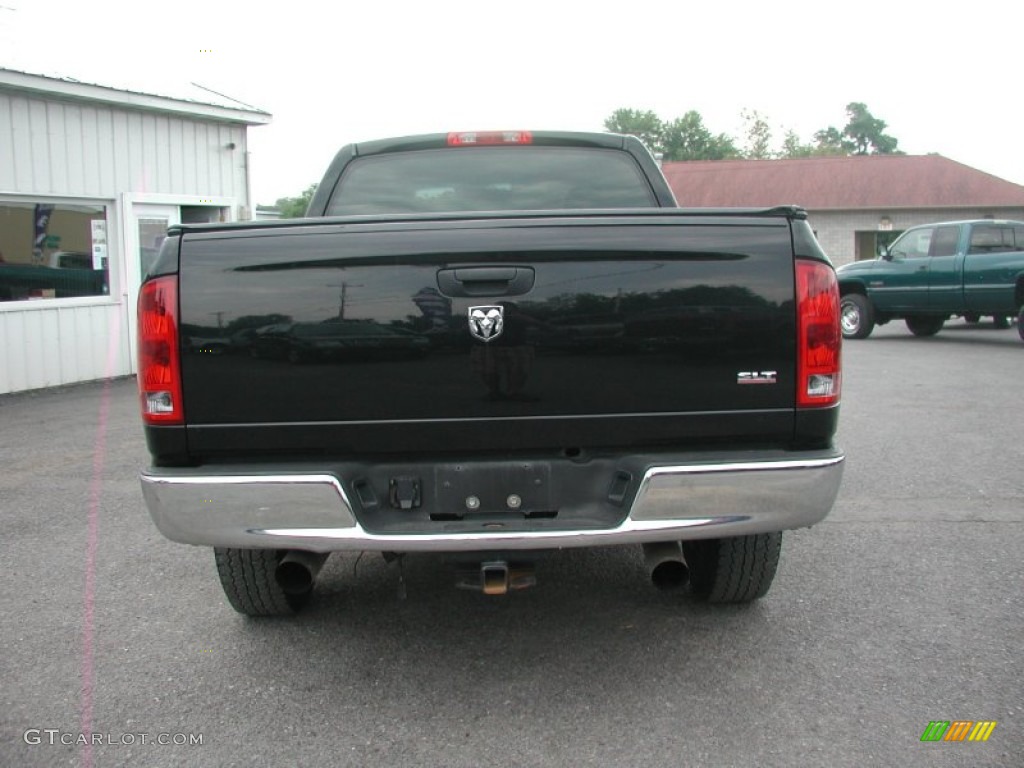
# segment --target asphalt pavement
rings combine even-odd
[[[821,525],[785,535],[779,573],[768,597],[749,606],[709,606],[651,587],[636,546],[567,552],[540,562],[537,588],[497,599],[454,589],[450,572],[437,556],[409,556],[404,563],[405,599],[399,597],[398,569],[375,555],[331,557],[308,610],[288,620],[251,620],[233,613],[221,593],[210,550],[169,543],[158,534],[142,503],[136,475],[147,459],[131,379],[0,397],[0,514],[3,519],[0,644],[0,766],[734,766],[1024,766],[1024,445],[1021,408],[1024,346],[1015,331],[952,323],[934,339],[917,339],[895,322],[865,340],[847,342],[840,443],[849,458],[837,508]],[[986,742],[920,741],[932,721],[996,721]]]

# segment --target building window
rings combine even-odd
[[[40,300],[109,295],[109,257],[106,206],[93,204],[21,200],[0,200],[0,301]]]

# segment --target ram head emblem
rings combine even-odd
[[[484,342],[489,342],[501,335],[504,327],[504,308],[499,305],[469,307],[468,311],[469,329],[472,336]]]

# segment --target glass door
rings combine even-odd
[[[126,299],[130,347],[131,371],[137,373],[136,335],[137,307],[139,288],[144,277],[155,261],[169,227],[180,223],[180,210],[178,206],[135,203],[131,207],[131,215],[126,232],[127,270],[127,284]]]

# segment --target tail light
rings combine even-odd
[[[473,132],[454,132],[448,134],[447,140],[448,146],[512,145],[532,143],[532,133],[528,131],[475,131]]]
[[[177,275],[168,275],[151,280],[142,286],[138,304],[138,337],[139,383],[143,421],[155,425],[182,424],[183,420],[178,332]]]
[[[841,336],[839,324],[839,294],[836,276],[831,266],[822,262],[798,260],[796,264],[797,310],[798,319],[797,406],[805,408],[830,406],[839,403],[841,386]]]

